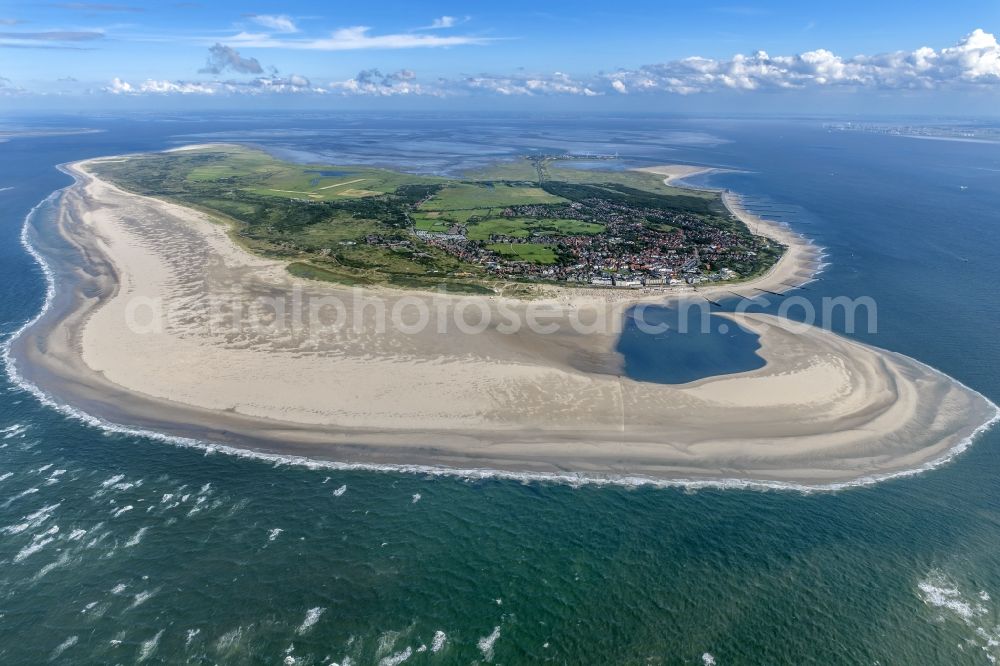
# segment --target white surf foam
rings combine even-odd
[[[147,525],[139,529],[125,544],[125,547],[133,547],[138,545],[141,541],[144,536],[149,529]]]
[[[59,482],[62,475],[66,473],[67,470],[63,469],[55,469],[49,476],[46,480],[46,485],[53,485]]]
[[[39,489],[35,487],[29,488],[17,494],[10,497],[6,500],[2,506],[5,508],[9,507],[12,503],[29,495],[37,493]]]
[[[143,642],[140,647],[140,650],[137,661],[140,662],[147,660],[156,650],[164,632],[163,628],[151,638]]]
[[[439,630],[435,632],[431,647],[431,652],[436,653],[440,651],[445,645],[447,638],[445,632]]]
[[[926,579],[919,582],[918,587],[922,599],[927,605],[948,610],[964,621],[969,622],[974,618],[987,612],[983,606],[974,603],[965,597],[955,584],[939,571],[933,571]]]
[[[925,604],[941,612],[936,621],[955,621],[968,632],[965,644],[980,648],[989,662],[995,663],[1000,654],[1000,627],[994,626],[991,619],[996,617],[995,609],[989,608],[984,604],[990,600],[990,594],[984,590],[974,593],[963,592],[958,585],[942,571],[935,569],[917,584],[918,595]]]
[[[32,579],[33,581],[37,581],[55,569],[69,564],[71,557],[70,553],[63,551],[57,559],[43,566],[35,575]]]
[[[240,643],[242,639],[244,631],[244,626],[238,626],[238,627],[222,635],[216,642],[216,648],[222,652],[227,652]]]
[[[16,424],[0,431],[3,436],[3,439],[11,439],[21,435],[27,431],[28,425]]]
[[[383,658],[378,662],[379,666],[397,666],[407,660],[412,656],[413,652],[412,647],[408,647],[404,650]]]
[[[112,517],[116,518],[127,512],[128,512],[134,509],[133,505],[127,505],[118,509],[113,512]]]
[[[477,646],[486,661],[491,661],[493,657],[495,643],[500,636],[501,630],[501,626],[496,626],[491,634],[488,635],[479,639]]]
[[[61,504],[62,502],[46,506],[38,510],[22,517],[22,522],[17,524],[9,525],[0,529],[0,533],[4,533],[10,535],[15,535],[40,526],[50,518],[54,512]]]
[[[50,661],[58,659],[64,652],[73,646],[79,641],[78,636],[75,635],[68,638],[55,648],[50,657]]]
[[[109,488],[119,482],[126,477],[122,474],[118,474],[109,478],[101,483],[101,488]]]
[[[141,592],[133,596],[133,601],[129,608],[133,609],[143,604],[155,595],[160,590],[157,589],[153,590],[149,590]]]
[[[319,607],[315,607],[308,610],[302,623],[295,632],[299,635],[304,635],[316,624],[325,611],[325,608]]]
[[[31,543],[23,548],[15,555],[14,560],[15,563],[22,561],[28,557],[40,551],[47,545],[56,539],[56,535],[59,531],[58,526],[54,526],[42,534],[37,535],[32,539]]]

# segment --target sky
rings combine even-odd
[[[360,3],[268,2],[42,2],[0,2],[0,107],[65,107],[68,98],[81,108],[305,108],[485,108],[582,110],[916,113],[997,115],[1000,104],[1000,0],[803,2],[766,0],[661,0],[547,2],[406,2],[375,0]]]

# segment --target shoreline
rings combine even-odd
[[[666,165],[640,168],[639,171],[665,176],[663,184],[677,188],[718,192],[726,209],[744,224],[752,234],[762,236],[785,247],[785,251],[771,267],[762,274],[748,279],[715,283],[696,290],[700,292],[727,291],[726,287],[755,289],[759,291],[780,293],[798,288],[815,280],[823,267],[823,248],[817,246],[802,234],[791,230],[788,226],[773,220],[769,220],[751,212],[742,204],[741,195],[726,189],[707,189],[684,183],[684,179],[694,176],[728,171],[724,168],[686,165]],[[798,280],[798,284],[788,284],[792,280]]]
[[[73,358],[70,344],[61,359],[39,354],[26,365],[27,375],[21,373],[18,350],[31,349],[24,339],[25,335],[53,343],[52,332],[72,336],[58,315],[47,309],[13,336],[5,349],[9,370],[18,374],[20,385],[35,384],[42,395],[56,394],[50,401],[83,414],[95,414],[102,428],[120,422],[124,428],[156,433],[160,438],[180,437],[186,445],[201,446],[202,441],[207,449],[231,452],[250,450],[256,455],[299,461],[308,464],[469,476],[503,476],[507,478],[536,478],[577,483],[584,482],[699,486],[780,487],[803,489],[835,489],[915,473],[914,469],[940,464],[965,448],[986,425],[957,425],[955,433],[926,448],[897,452],[896,466],[882,464],[882,469],[856,460],[838,468],[806,469],[809,455],[796,455],[798,469],[762,466],[757,474],[745,467],[741,473],[726,475],[726,465],[711,469],[712,456],[692,461],[692,448],[664,457],[659,429],[651,419],[647,401],[660,401],[666,393],[673,398],[693,399],[699,390],[720,391],[720,383],[731,380],[764,379],[762,386],[768,385],[767,376],[774,375],[779,359],[766,357],[776,351],[772,339],[785,339],[765,316],[751,316],[741,323],[751,328],[764,327],[760,332],[767,365],[761,371],[701,380],[682,390],[666,385],[644,385],[618,377],[588,374],[565,364],[565,345],[600,347],[604,341],[564,340],[555,341],[521,340],[518,345],[531,345],[528,356],[536,366],[539,358],[547,359],[539,375],[517,344],[506,352],[513,371],[502,375],[508,381],[516,380],[529,387],[543,375],[555,372],[562,382],[577,382],[585,391],[610,390],[622,399],[630,398],[629,435],[635,435],[635,442],[625,442],[624,429],[615,437],[608,431],[596,438],[569,425],[579,414],[563,419],[564,425],[546,430],[517,428],[518,423],[495,423],[487,436],[479,428],[448,427],[439,431],[442,421],[428,431],[413,428],[414,420],[400,432],[387,429],[336,427],[282,421],[234,412],[226,413],[168,400],[114,383],[88,369],[81,359]],[[919,372],[944,397],[977,405],[976,409],[989,424],[996,419],[996,407],[977,393],[911,359],[841,339],[826,332],[817,333],[804,344],[838,351],[825,353],[871,358],[873,363],[907,368],[905,373]],[[861,401],[843,418],[877,420],[898,409],[892,401],[881,401],[877,407]],[[697,444],[715,448],[722,462],[734,463],[742,458],[732,444]],[[414,369],[378,360],[362,367],[364,374]],[[76,398],[70,397],[50,389],[72,378]],[[729,406],[724,411],[747,409],[746,416],[761,409],[775,411],[774,403],[741,408]],[[49,314],[56,319],[51,331],[33,331]],[[130,206],[146,200],[148,206],[168,205],[122,193]],[[66,190],[73,197],[82,187],[80,174],[73,174],[78,181]],[[98,312],[116,297],[106,291],[104,303],[91,304]],[[871,378],[873,366],[859,365],[853,370]],[[453,382],[461,364],[450,364],[446,374]],[[617,450],[612,458],[594,453],[607,446]],[[79,334],[92,323],[89,316],[77,322]],[[28,219],[23,234],[27,247],[32,250]],[[474,367],[496,374],[498,368],[476,362]],[[753,454],[757,457],[770,450],[758,442]],[[803,438],[823,437],[822,429],[813,435],[802,433]],[[827,370],[817,376],[827,382],[832,377]],[[754,424],[735,423],[742,432]],[[66,202],[60,201],[60,213],[67,215]],[[624,454],[634,448],[632,464]],[[414,442],[434,440],[434,447]],[[74,238],[74,242],[87,241],[86,235]],[[180,224],[191,223],[193,218],[185,217]],[[113,229],[113,223],[107,219],[102,222]],[[806,347],[803,353],[812,354],[815,350]],[[499,442],[486,443],[491,436]],[[195,224],[194,231],[206,231]],[[439,357],[430,362],[445,363]],[[48,364],[48,376],[41,366]],[[80,303],[70,304],[79,311]],[[654,465],[651,456],[660,458]],[[827,440],[820,448],[831,446]],[[59,280],[54,272],[53,285]],[[517,446],[514,440],[526,442]],[[687,426],[698,428],[697,422]]]

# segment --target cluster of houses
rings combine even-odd
[[[629,205],[619,201],[587,200],[586,205],[576,202],[553,209],[552,205],[524,205],[507,207],[500,214],[505,217],[537,220],[574,219],[602,225],[603,231],[591,234],[559,234],[549,225],[539,225],[542,230],[526,236],[492,235],[488,241],[472,240],[467,237],[464,226],[457,226],[444,233],[410,229],[412,236],[463,261],[481,266],[491,275],[507,279],[557,281],[603,287],[628,288],[664,288],[677,285],[735,279],[740,276],[725,264],[734,262],[753,263],[756,253],[746,236],[707,222],[695,215]],[[538,244],[552,248],[556,257],[553,263],[514,260],[495,251],[497,245],[512,246],[523,243]],[[396,246],[407,241],[372,235],[365,241],[370,244]]]

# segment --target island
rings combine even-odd
[[[627,483],[759,484],[829,489],[912,473],[949,459],[997,417],[997,408],[983,396],[914,359],[766,314],[715,314],[759,336],[763,368],[674,385],[627,378],[616,345],[621,327],[636,307],[729,295],[736,289],[780,293],[810,280],[820,259],[814,246],[786,228],[750,215],[732,194],[677,188],[673,179],[696,171],[679,165],[621,172],[538,154],[456,180],[365,167],[292,164],[243,146],[203,145],[160,153],[102,158],[66,166],[76,181],[30,221],[25,239],[49,268],[53,287],[49,306],[10,345],[14,373],[52,400],[108,424],[169,436],[182,443],[351,467]]]
[[[529,283],[637,288],[733,280],[762,274],[776,262],[782,247],[766,236],[755,235],[726,208],[719,193],[672,188],[657,171],[589,169],[594,158],[577,159],[570,155],[534,155],[458,179],[420,176],[371,167],[310,165],[283,162],[262,151],[242,146],[212,146],[94,162],[94,174],[124,189],[196,208],[231,225],[237,242],[262,256],[288,260],[292,274],[347,284],[439,289],[460,293],[530,293]]]

